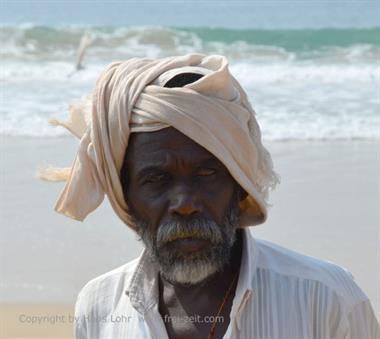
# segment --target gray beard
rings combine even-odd
[[[223,224],[219,225],[212,220],[205,218],[194,218],[190,220],[176,220],[167,222],[160,224],[156,234],[152,234],[146,222],[134,216],[132,216],[137,227],[138,234],[145,245],[148,254],[152,261],[158,268],[161,274],[168,280],[174,283],[190,285],[198,284],[215,273],[222,270],[225,265],[229,263],[231,255],[232,248],[236,239],[236,231],[239,225],[239,201],[235,193],[225,215]],[[185,254],[178,250],[171,248],[168,244],[181,236],[191,236],[200,239],[208,240],[211,245],[204,250],[190,254]]]

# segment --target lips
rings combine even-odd
[[[179,237],[173,241],[180,240],[195,239],[197,239],[191,236],[181,236],[183,237]]]

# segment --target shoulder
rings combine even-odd
[[[109,307],[112,307],[113,301],[118,300],[125,291],[124,291],[137,266],[139,258],[137,258],[125,264],[99,276],[89,281],[79,292],[76,303],[76,313],[87,314],[98,314],[99,312],[107,314]]]
[[[258,268],[271,273],[278,279],[287,280],[291,279],[305,286],[311,286],[319,288],[323,288],[330,293],[333,294],[344,303],[346,307],[350,308],[363,301],[369,299],[354,280],[353,276],[347,269],[332,262],[303,254],[297,252],[280,246],[265,240],[254,238],[258,248]]]

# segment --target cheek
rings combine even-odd
[[[138,218],[143,220],[150,225],[156,225],[162,213],[164,207],[164,203],[162,197],[158,197],[157,194],[152,194],[152,192],[146,192],[140,188],[136,189],[132,184],[127,194],[127,200],[132,213]]]
[[[229,206],[234,193],[235,184],[232,178],[226,176],[221,180],[212,185],[203,185],[201,190],[202,192],[204,206],[210,215],[218,224],[222,224],[224,221],[225,214]]]

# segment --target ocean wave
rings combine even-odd
[[[323,29],[289,30],[228,29],[218,28],[179,28],[155,26],[109,27],[77,26],[54,26],[22,25],[18,26],[2,25],[0,29],[0,39],[2,46],[0,53],[1,58],[18,58],[24,60],[48,59],[61,60],[74,59],[79,42],[85,32],[91,35],[93,41],[92,45],[88,50],[88,59],[93,60],[99,60],[131,57],[136,56],[156,57],[194,52],[215,53],[223,54],[233,59],[240,60],[246,59],[266,62],[294,60],[294,58],[320,60],[324,62],[376,62],[380,56],[380,28],[356,29]]]
[[[67,135],[65,130],[49,126],[47,122],[49,118],[65,119],[67,104],[92,91],[100,71],[110,62],[137,56],[158,57],[196,52],[224,54],[229,58],[231,72],[243,85],[258,115],[264,138],[270,140],[326,140],[349,139],[380,139],[379,97],[380,77],[379,57],[380,53],[380,28],[368,29],[312,30],[242,30],[203,28],[184,29],[165,27],[104,27],[70,26],[54,27],[30,25],[15,26],[1,26],[0,31],[2,66],[0,77],[6,104],[0,107],[0,136],[54,137]],[[73,70],[77,46],[85,31],[95,40],[87,51],[84,61],[84,69],[68,77]]]

